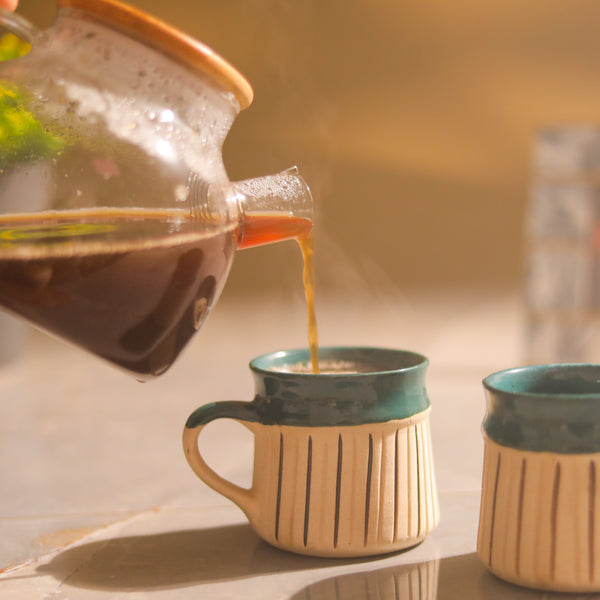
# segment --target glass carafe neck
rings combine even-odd
[[[230,183],[227,195],[227,202],[237,213],[238,224],[237,247],[241,249],[294,238],[301,239],[310,236],[313,224],[313,202],[310,190],[304,179],[300,176],[297,168],[293,167],[278,174]]]

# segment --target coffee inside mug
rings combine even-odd
[[[321,348],[319,354],[319,374],[313,373],[311,361],[306,350],[294,350],[277,353],[256,359],[253,363],[262,370],[279,373],[304,374],[317,376],[324,375],[371,374],[398,371],[415,367],[426,361],[424,357],[415,353],[373,348],[339,348]]]
[[[381,369],[368,364],[342,360],[324,360],[319,362],[319,374],[343,374],[378,372]],[[313,373],[311,364],[306,362],[300,362],[292,364],[276,367],[272,370],[279,372],[300,373]]]

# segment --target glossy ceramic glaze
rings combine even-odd
[[[590,364],[557,364],[553,365],[539,365],[505,370],[492,374],[483,381],[487,399],[487,413],[483,427],[487,436],[500,444],[523,450],[575,453],[600,452],[600,365]]]
[[[269,425],[273,424],[316,427],[373,423],[410,417],[427,409],[430,405],[425,386],[425,374],[428,362],[425,357],[411,352],[374,348],[319,348],[320,361],[357,364],[370,370],[362,373],[333,373],[289,372],[289,366],[310,364],[310,355],[307,349],[286,350],[263,355],[251,361],[250,368],[254,375],[256,393],[253,402],[220,402],[203,406],[190,416],[187,426],[194,427],[226,414],[230,417]]]

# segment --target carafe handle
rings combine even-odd
[[[255,511],[255,501],[252,490],[241,487],[225,479],[210,468],[201,455],[198,446],[198,438],[203,428],[212,421],[222,418],[233,419],[246,426],[252,431],[251,423],[255,423],[259,420],[254,404],[250,402],[236,401],[223,401],[208,404],[199,408],[191,414],[186,423],[183,434],[183,445],[186,458],[191,468],[202,481],[215,490],[238,505],[251,521]]]
[[[23,17],[12,13],[4,9],[0,9],[0,25],[7,29],[16,36],[32,45],[42,36],[42,32],[29,21]]]

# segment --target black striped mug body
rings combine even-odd
[[[269,354],[252,361],[251,368],[255,376],[256,396],[252,402],[219,402],[201,407],[190,416],[184,430],[184,449],[190,466],[202,480],[240,506],[258,535],[275,546],[299,553],[321,556],[363,556],[395,551],[415,545],[437,526],[439,511],[433,466],[429,422],[430,404],[423,384],[427,360],[418,354],[395,350],[344,347],[320,349],[321,360],[361,366],[361,372],[336,371],[318,374],[288,371],[291,366],[308,361],[306,350],[295,350]],[[198,436],[202,428],[215,418],[233,418],[244,424],[255,436],[253,481],[250,489],[241,488],[224,479],[209,468],[198,451]]]
[[[522,367],[494,373],[484,380],[487,408],[483,428],[485,452],[477,553],[484,564],[499,577],[524,586],[555,591],[587,592],[600,590],[600,423],[600,365],[578,364],[556,364]]]

